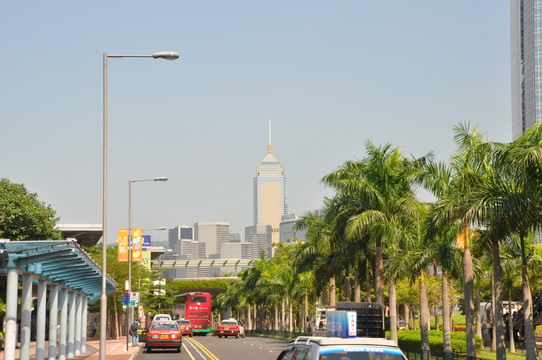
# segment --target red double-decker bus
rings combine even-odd
[[[186,294],[185,313],[185,318],[191,321],[194,335],[200,334],[205,335],[211,331],[211,294],[204,292],[192,292]]]

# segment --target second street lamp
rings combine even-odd
[[[132,245],[133,240],[132,237],[131,214],[131,203],[132,195],[131,197],[132,189],[131,191],[132,183],[137,182],[162,181],[166,181],[169,179],[166,177],[154,177],[156,178],[129,180],[129,214],[128,237],[128,270],[129,268],[128,277],[128,292],[131,296],[131,276],[132,254]],[[127,351],[129,344],[129,339],[128,332],[133,320],[133,313],[131,303],[127,307],[127,330],[126,339],[127,339],[126,346]]]

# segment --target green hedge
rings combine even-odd
[[[421,334],[419,330],[406,330],[398,332],[398,346],[407,348],[416,349],[421,348]],[[467,353],[466,338],[466,332],[451,332],[452,351],[457,354],[464,355]],[[430,330],[429,333],[430,351],[441,352],[443,351],[443,331]],[[482,345],[482,340],[479,336],[475,336],[476,349],[480,349]],[[386,333],[389,339],[389,332]]]

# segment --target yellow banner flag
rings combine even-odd
[[[118,229],[118,261],[121,262],[128,262],[128,230],[126,229]]]
[[[143,251],[142,254],[142,265],[149,270],[151,270],[151,251]]]
[[[142,229],[132,229],[132,262],[141,262],[142,260],[142,240],[143,242],[142,233]]]

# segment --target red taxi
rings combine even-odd
[[[152,322],[148,330],[146,345],[147,352],[151,352],[152,349],[157,348],[175,348],[177,352],[181,352],[182,340],[182,334],[176,321],[155,321],[157,322]]]
[[[237,338],[241,337],[245,338],[245,333],[244,328],[236,319],[230,318],[231,319],[223,320],[218,327],[217,332],[219,339],[223,336],[227,339],[227,336],[234,336]]]
[[[184,319],[178,319],[177,322],[179,326],[181,332],[183,336],[187,335],[191,337],[192,337],[193,333],[193,328],[191,323],[190,320]]]

